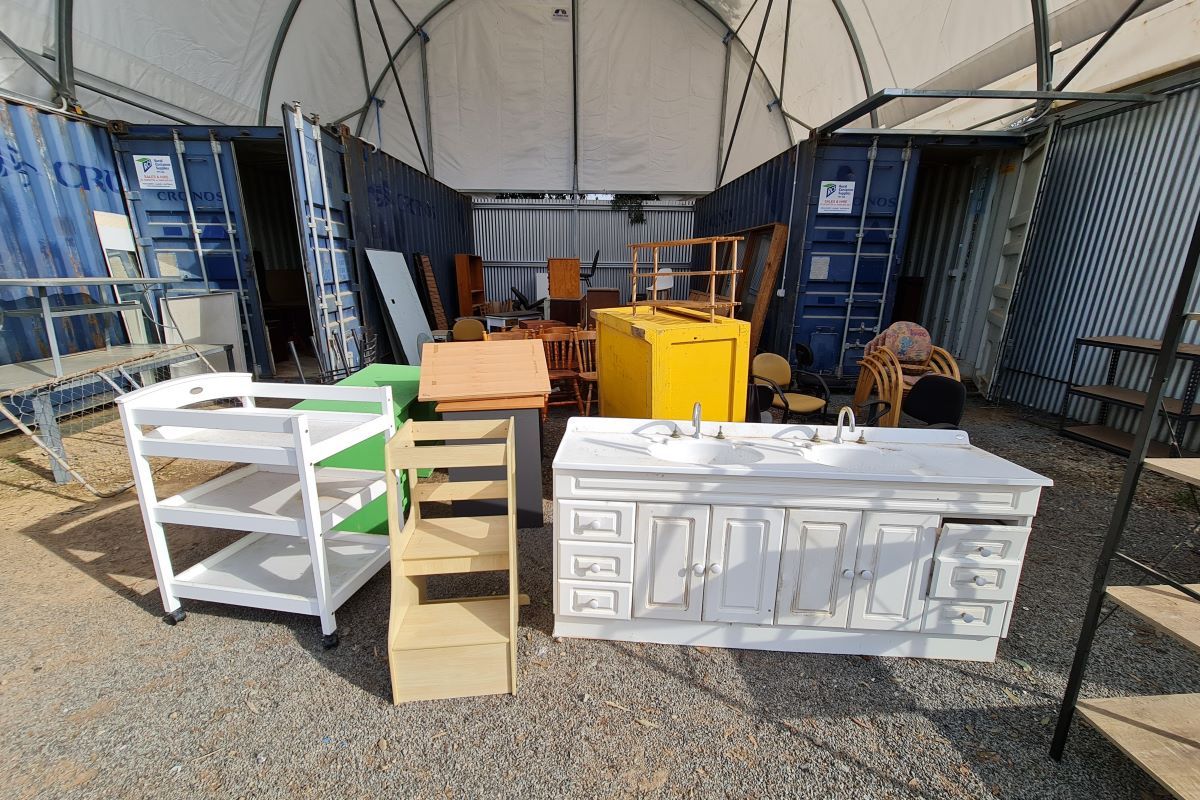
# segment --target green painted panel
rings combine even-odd
[[[383,364],[372,364],[336,383],[340,386],[391,387],[397,429],[408,419],[430,419],[434,416],[431,404],[416,402],[421,368],[414,366]],[[370,439],[359,443],[321,462],[320,466],[381,470],[384,466],[385,434],[380,434]],[[381,497],[349,517],[336,530],[387,535],[387,497]],[[371,413],[378,410],[369,403],[309,400],[297,404],[298,409]],[[401,472],[400,478],[403,507],[407,509],[409,499],[406,473]]]

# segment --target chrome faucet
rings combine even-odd
[[[692,435],[694,439],[701,439],[701,402],[696,402],[693,407],[692,416],[692,420],[694,431]]]
[[[834,442],[839,444],[843,443],[843,427],[847,416],[849,419],[849,433],[852,434],[856,432],[856,419],[852,408],[848,406],[842,406],[838,413],[836,435],[835,433]]]

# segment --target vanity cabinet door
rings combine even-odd
[[[706,555],[710,510],[709,506],[662,504],[638,504],[636,514],[634,560],[634,602],[633,615],[637,617],[697,621],[701,619],[704,578],[707,571]]]
[[[709,536],[702,618],[706,621],[770,624],[773,620],[785,511],[776,508],[724,507],[713,507],[711,531]]]
[[[787,519],[776,603],[776,623],[781,625],[846,628],[848,623],[851,591],[855,575],[855,562],[860,540],[862,512],[822,511],[792,509],[787,512]]]
[[[921,629],[939,516],[911,513],[867,512],[863,514],[862,539],[855,565],[849,627],[853,629],[916,631]]]

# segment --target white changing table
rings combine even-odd
[[[320,467],[317,463],[372,436],[395,434],[390,387],[352,387],[261,383],[242,373],[209,373],[147,386],[117,398],[167,622],[174,625],[186,616],[179,600],[186,598],[320,616],[325,647],[338,644],[334,612],[389,560],[388,536],[333,531],[334,526],[386,492],[383,471]],[[164,527],[165,523],[247,531],[247,535],[199,563],[177,574],[172,566]],[[149,460],[152,456],[236,462],[245,465],[166,499],[158,499]],[[255,398],[346,401],[364,404],[362,413],[266,408],[255,407]],[[215,408],[213,401],[236,400],[240,406]]]

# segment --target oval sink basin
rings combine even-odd
[[[919,466],[918,462],[904,455],[865,444],[818,443],[805,448],[802,452],[806,460],[834,468],[850,471],[889,474],[899,471],[910,471]]]
[[[656,459],[678,463],[714,465],[742,465],[755,463],[763,459],[763,454],[750,447],[726,441],[685,438],[679,438],[651,444],[648,448],[649,454]]]

